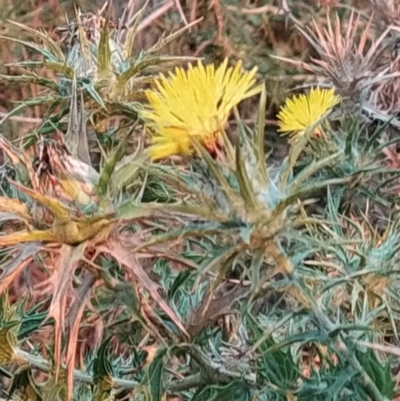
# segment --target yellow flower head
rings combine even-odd
[[[318,120],[330,109],[340,102],[340,97],[334,94],[334,89],[327,89],[313,88],[308,95],[303,94],[287,99],[285,104],[281,109],[278,115],[278,123],[279,127],[278,132],[282,132],[284,134],[290,134],[295,139],[302,135],[307,128],[308,128]],[[317,128],[315,134],[317,134],[319,130]]]
[[[190,64],[187,71],[181,68],[176,68],[174,73],[170,73],[168,77],[162,75],[155,81],[156,89],[147,90],[146,95],[150,107],[142,112],[142,116],[147,122],[147,126],[152,132],[150,155],[153,160],[165,158],[172,155],[190,155],[193,151],[192,137],[196,139],[201,143],[211,152],[215,152],[221,142],[221,133],[234,106],[261,91],[261,86],[254,86],[255,82],[256,68],[249,72],[242,72],[242,63],[238,62],[235,67],[228,67],[228,58],[217,68],[213,65],[204,66],[200,60],[195,67]]]

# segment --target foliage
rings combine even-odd
[[[382,102],[397,95],[396,56],[387,60],[389,65],[379,64],[374,51],[385,51],[383,39],[392,32],[379,23],[391,13],[368,17],[367,28],[380,39],[369,42],[361,17],[343,8],[306,27],[295,15],[303,9],[282,1],[282,11],[318,53],[309,63],[291,62],[324,77],[327,90],[315,81],[312,90],[288,99],[277,117],[280,126],[270,135],[267,117],[271,111],[270,84],[262,81],[262,66],[245,72],[250,65],[227,58],[202,61],[195,68],[187,64],[196,57],[176,56],[167,47],[190,32],[201,32],[196,23],[189,23],[137,53],[132,51],[147,5],[116,23],[106,5],[95,14],[75,10],[75,19],[58,28],[59,41],[46,30],[37,30],[17,22],[8,23],[31,35],[31,41],[3,34],[4,44],[17,43],[29,49],[29,60],[14,61],[13,68],[24,68],[23,74],[2,74],[2,81],[42,87],[45,92],[25,98],[0,121],[0,128],[21,110],[31,107],[41,111],[39,124],[17,139],[1,134],[0,228],[0,370],[9,399],[34,400],[257,400],[261,401],[352,400],[387,401],[398,397],[398,354],[400,226],[398,207],[400,164],[396,146],[398,120]],[[224,12],[238,11],[238,2],[214,2],[220,47],[228,50],[229,18],[224,29]],[[278,130],[295,135],[283,157],[275,146]],[[346,75],[348,66],[356,60],[361,69],[377,76]],[[152,153],[160,136],[174,151]],[[384,7],[374,0],[370,7]],[[182,9],[182,20],[190,6]]]

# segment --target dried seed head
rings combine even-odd
[[[397,114],[400,109],[400,38],[394,41],[391,51],[391,58],[387,60],[387,65],[382,67],[381,71],[377,71],[377,75],[381,75],[383,79],[371,87],[369,99],[368,99],[371,105],[381,112],[388,115]]]
[[[372,18],[368,20],[360,37],[359,32],[362,22],[359,14],[352,12],[349,20],[345,26],[336,13],[333,23],[329,15],[324,22],[314,20],[311,27],[303,28],[298,24],[297,28],[318,54],[319,58],[311,58],[311,62],[307,63],[299,62],[292,62],[311,72],[328,79],[335,87],[339,95],[345,100],[351,100],[358,103],[363,90],[374,76],[381,61],[384,49],[383,42],[389,32],[389,28],[379,36],[377,40],[372,40],[373,35],[371,31]]]
[[[378,24],[383,27],[387,27],[388,25],[392,25],[400,27],[400,3],[396,0],[369,0],[373,8],[373,11],[375,15],[375,19]]]

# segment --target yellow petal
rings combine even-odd
[[[201,143],[213,148],[212,143],[216,144],[223,128],[233,108],[243,100],[262,91],[262,85],[255,86],[256,78],[256,69],[246,73],[242,69],[242,61],[238,62],[235,67],[228,67],[228,59],[225,59],[221,65],[217,68],[212,64],[206,66],[200,61],[194,66],[190,63],[187,70],[178,67],[166,77],[162,75],[155,81],[155,88],[147,91],[146,95],[149,105],[142,113],[142,117],[146,120],[148,130],[152,133],[150,153],[152,160],[161,159],[175,154],[186,155],[190,154],[193,150],[191,138],[195,138]]]
[[[308,95],[304,94],[296,95],[291,98],[287,99],[285,104],[281,109],[277,116],[278,120],[278,132],[285,134],[290,134],[294,136],[298,136],[305,132],[305,130],[315,123],[329,110],[339,103],[341,97],[334,95],[334,89],[327,89],[313,88]]]

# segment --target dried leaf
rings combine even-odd
[[[97,80],[101,81],[104,79],[109,79],[113,77],[112,71],[110,42],[109,25],[109,18],[107,15],[107,18],[100,33],[100,39],[98,47],[97,72]]]
[[[11,284],[26,266],[32,261],[34,256],[40,248],[40,243],[32,243],[28,245],[23,245],[19,247],[18,251],[19,251],[18,255],[13,257],[13,259],[5,263],[1,266],[2,272],[0,276],[0,294],[2,294]]]
[[[152,281],[134,256],[128,250],[115,240],[109,240],[106,247],[102,247],[101,251],[111,255],[121,264],[129,268],[134,275],[141,284],[149,293],[152,298],[157,304],[161,308],[180,330],[184,335],[189,336],[186,330],[183,326],[180,319],[170,308],[158,293],[159,286]]]
[[[204,296],[203,300],[200,306],[191,316],[190,321],[187,326],[187,330],[191,337],[194,338],[205,328],[215,324],[220,317],[230,312],[230,309],[233,303],[239,300],[248,293],[249,289],[241,286],[237,286],[226,294],[212,300],[208,302],[208,297]]]
[[[70,210],[66,207],[58,200],[54,198],[47,197],[34,190],[19,184],[14,181],[10,180],[10,183],[14,186],[20,191],[24,193],[42,205],[48,208],[60,222],[68,222],[70,219]]]
[[[134,43],[136,37],[137,31],[139,25],[142,20],[143,14],[147,8],[149,1],[150,0],[146,0],[143,5],[141,9],[139,9],[133,17],[131,23],[130,21],[131,26],[130,26],[126,35],[126,39],[122,50],[122,54],[124,59],[128,59],[131,55]]]
[[[66,362],[67,360],[67,400],[71,400],[72,396],[76,351],[76,345],[77,345],[79,329],[86,302],[90,295],[92,286],[96,283],[96,278],[91,274],[86,277],[81,286],[77,291],[75,300],[68,313],[67,320],[72,323],[70,326],[67,347]],[[74,253],[72,262],[69,269],[73,272],[71,268],[74,263],[77,263],[84,252],[84,247],[79,247],[81,248]]]
[[[158,42],[147,51],[149,54],[158,52],[159,51],[178,37],[195,25],[200,22],[203,18],[200,18],[196,20],[186,25],[186,26],[175,32],[174,32],[166,37],[161,38]]]
[[[17,245],[22,243],[37,242],[37,241],[44,242],[56,242],[58,238],[57,237],[52,230],[34,230],[30,231],[26,231],[14,233],[8,235],[0,236],[0,246],[12,246]]]
[[[28,222],[32,222],[32,218],[29,213],[27,206],[19,200],[5,197],[0,197],[0,211],[12,214]]]
[[[6,328],[0,329],[0,365],[8,364],[14,361],[16,357],[15,352],[15,348],[17,344],[17,339],[12,327],[8,327]]]
[[[59,251],[58,264],[58,268],[55,272],[53,278],[54,282],[54,293],[47,318],[45,319],[44,323],[48,321],[50,318],[54,318],[54,334],[55,338],[54,351],[55,375],[55,380],[57,381],[60,372],[62,348],[62,336],[64,332],[68,298],[72,289],[71,283],[75,270],[80,259],[82,258],[85,247],[85,245],[74,247],[63,245]]]

